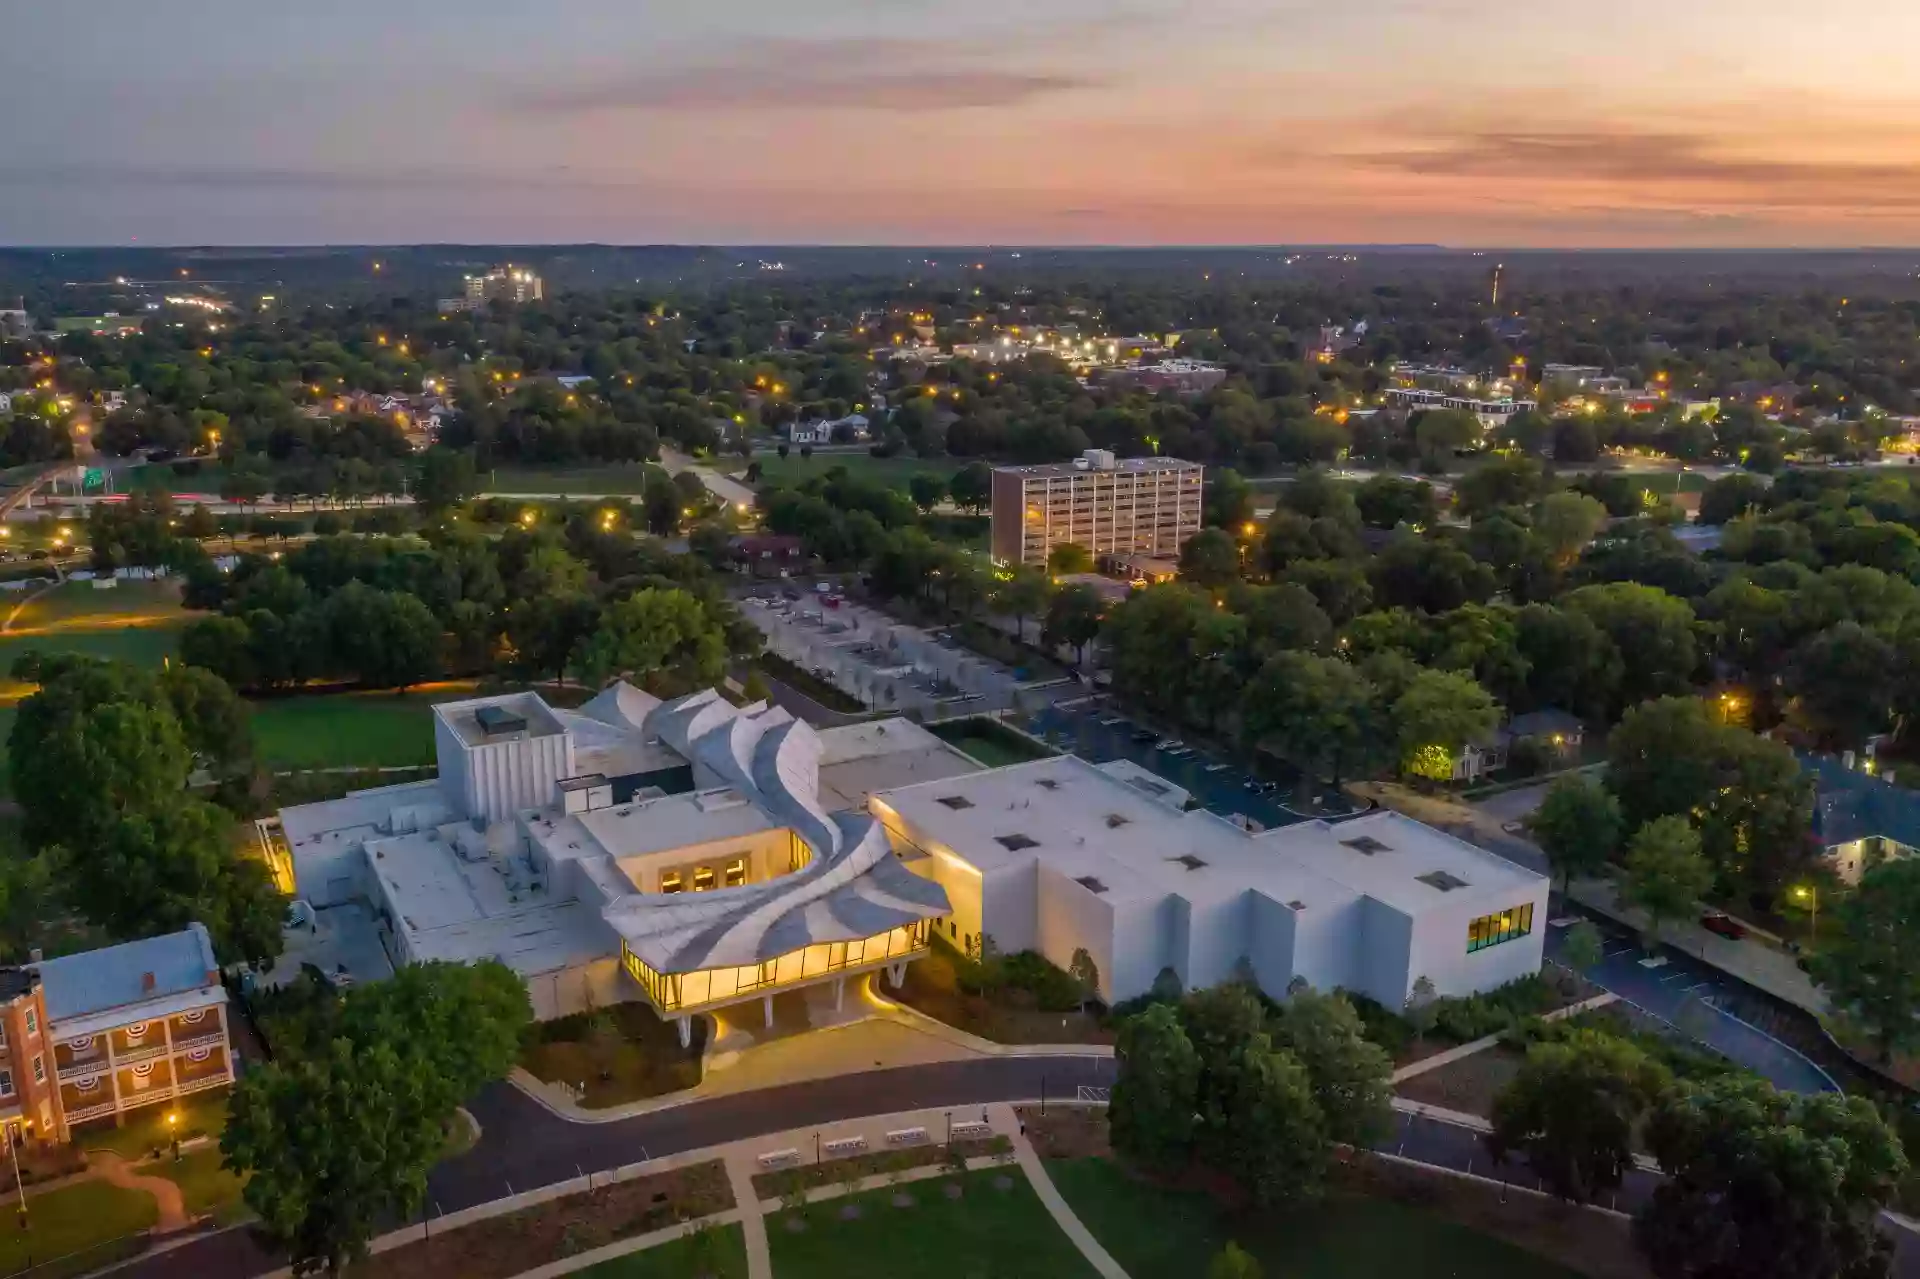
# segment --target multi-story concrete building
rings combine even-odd
[[[439,300],[439,308],[444,311],[482,308],[494,301],[503,301],[514,305],[541,300],[544,295],[544,283],[538,273],[508,264],[482,274],[465,277],[463,297]]]
[[[993,471],[991,494],[991,548],[994,559],[1003,563],[1044,565],[1053,546],[1076,543],[1095,556],[1137,554],[1176,560],[1184,543],[1201,528],[1203,467],[1197,463],[1158,457],[1117,460],[1111,452],[1090,449],[1082,458],[1070,463],[1000,467]]]
[[[1082,949],[1095,961],[1101,998],[1110,1004],[1148,992],[1170,971],[1181,990],[1249,978],[1277,999],[1299,978],[1318,988],[1355,990],[1397,1010],[1424,976],[1441,996],[1471,995],[1540,971],[1549,885],[1544,877],[1397,813],[1385,811],[1337,823],[1308,820],[1261,832],[1207,810],[1185,811],[1187,791],[1125,760],[1096,766],[1067,755],[876,793],[869,801],[907,867],[943,885],[952,909],[935,927],[956,948],[971,952],[985,934],[1003,954],[1033,949],[1064,969]]]
[[[206,928],[196,923],[184,931],[0,970],[0,1127],[43,1142],[66,1142],[74,1125],[117,1118],[132,1111],[232,1083],[234,1071],[225,1010],[227,1000]]]

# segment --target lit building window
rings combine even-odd
[[[747,880],[747,862],[745,858],[740,858],[727,865],[725,872],[725,886],[734,887],[744,885]]]
[[[1468,952],[1472,953],[1493,946],[1530,935],[1533,924],[1533,903],[1525,903],[1502,912],[1476,918],[1469,924]]]
[[[664,894],[677,893],[683,891],[683,883],[681,874],[676,870],[662,873],[660,884],[660,892]]]
[[[714,887],[716,880],[715,871],[710,867],[703,866],[695,869],[692,884],[694,891],[705,891]]]

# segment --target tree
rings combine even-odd
[[[1580,552],[1607,523],[1608,516],[1604,506],[1590,496],[1570,491],[1562,491],[1545,496],[1534,509],[1533,529],[1556,561],[1563,567],[1572,563]]]
[[[1875,1225],[1908,1167],[1898,1139],[1867,1098],[1779,1092],[1762,1079],[1736,1073],[1675,1089],[1654,1109],[1646,1125],[1646,1145],[1666,1175],[1634,1222],[1634,1239],[1660,1279],[1866,1279],[1887,1274],[1894,1244]]]
[[[439,1094],[438,1102],[446,1111],[468,1100],[487,1083],[507,1076],[517,1058],[521,1036],[531,1021],[531,1006],[524,981],[511,969],[494,959],[468,964],[437,961],[405,965],[388,980],[355,990],[341,1006],[336,1032],[363,1043],[385,1040],[409,1043],[409,1051],[421,1059]]]
[[[168,802],[183,789],[192,759],[172,710],[133,698],[94,701],[62,678],[22,703],[9,737],[9,764],[23,813],[23,831],[30,846],[84,842],[122,813],[145,812]]]
[[[954,502],[963,509],[976,514],[986,509],[991,499],[992,468],[985,462],[972,462],[957,471],[950,482],[950,492]]]
[[[909,477],[908,488],[909,494],[914,504],[923,513],[929,513],[948,496],[948,482],[937,475],[922,473],[917,473]]]
[[[428,517],[437,517],[467,501],[479,490],[476,467],[471,453],[436,445],[428,448],[420,457],[413,483],[413,495],[416,503]]]
[[[1603,935],[1595,924],[1587,920],[1581,920],[1566,929],[1562,943],[1562,955],[1566,966],[1576,972],[1583,972],[1600,964],[1605,956]]]
[[[1895,693],[1886,673],[1900,669],[1896,648],[1885,639],[1853,621],[1843,621],[1806,640],[1795,649],[1787,662],[1786,683],[1795,700],[1791,709],[1794,720],[1809,730],[1822,746],[1831,749],[1856,749],[1890,724]]]
[[[1174,1006],[1160,1003],[1123,1022],[1116,1047],[1117,1073],[1110,1097],[1109,1118],[1113,1147],[1149,1166],[1170,1170],[1181,1167],[1191,1155],[1200,1072],[1199,1058]]]
[[[1524,456],[1502,456],[1476,468],[1460,478],[1455,487],[1455,499],[1461,513],[1476,519],[1502,507],[1525,507],[1541,493],[1544,485],[1543,468],[1538,459]]]
[[[253,660],[251,631],[241,618],[215,614],[191,621],[181,632],[179,644],[180,659],[186,666],[206,669],[234,687],[249,688],[258,686],[258,673]]]
[[[1376,752],[1381,732],[1377,691],[1357,669],[1345,662],[1301,652],[1281,652],[1264,664],[1245,692],[1243,715],[1247,736],[1255,743],[1268,743],[1301,771],[1303,787],[1314,777],[1326,776],[1337,786],[1347,769],[1363,766]]]
[[[1221,467],[1211,470],[1203,500],[1203,522],[1209,526],[1236,530],[1253,519],[1255,502],[1252,486],[1232,467]]]
[[[1920,946],[1913,944],[1920,926],[1920,860],[1894,859],[1868,868],[1855,891],[1841,898],[1832,928],[1810,966],[1835,1006],[1872,1034],[1884,1058],[1920,1043]]]
[[[1478,443],[1481,437],[1481,426],[1474,414],[1461,410],[1442,409],[1424,412],[1414,424],[1414,437],[1422,458],[1431,466],[1443,468],[1455,454]]]
[[[1565,596],[1563,607],[1584,616],[1611,639],[1620,657],[1620,684],[1615,706],[1629,706],[1652,698],[1686,691],[1699,659],[1693,633],[1694,614],[1690,605],[1658,588],[1633,582],[1615,582],[1583,587]]]
[[[1025,640],[1025,620],[1029,617],[1042,614],[1046,607],[1051,588],[1049,580],[1043,572],[1026,566],[1016,566],[1008,578],[999,584],[993,595],[993,607],[1002,614],[1013,617],[1016,623],[1016,636]]]
[[[1219,1253],[1209,1263],[1207,1279],[1263,1279],[1264,1271],[1257,1259],[1243,1250],[1234,1241],[1229,1241]]]
[[[1700,851],[1700,835],[1684,816],[1674,815],[1655,819],[1636,831],[1628,844],[1624,900],[1646,912],[1649,918],[1649,935],[1657,938],[1665,922],[1688,916],[1712,886],[1713,868]]]
[[[1094,960],[1085,947],[1075,948],[1067,971],[1079,990],[1082,1007],[1089,1001],[1098,999],[1100,994],[1100,975]]]
[[[382,591],[353,580],[327,597],[317,610],[317,632],[324,637],[330,667],[355,675],[366,687],[404,689],[430,677],[439,669],[441,641],[444,633],[440,623],[417,597],[400,591]]]
[[[1098,636],[1105,611],[1105,601],[1096,589],[1084,583],[1072,583],[1054,592],[1048,602],[1042,629],[1043,642],[1049,646],[1065,644],[1075,648],[1077,666],[1085,667],[1086,645]]]
[[[322,1059],[273,1063],[248,1071],[234,1087],[221,1145],[227,1167],[248,1177],[242,1195],[274,1243],[290,1254],[295,1274],[339,1274],[348,1263],[365,1257],[373,1233],[411,1215],[421,1203],[428,1170],[441,1154],[446,1116],[433,1102],[433,1080],[390,1043],[361,1044],[339,1038],[329,1043]]]
[[[580,666],[589,683],[597,685],[616,675],[659,684],[663,689],[685,691],[712,685],[723,675],[727,653],[725,635],[698,598],[685,590],[648,588],[610,606],[602,614],[598,629],[588,638],[580,655]]]
[[[1584,1204],[1618,1188],[1632,1164],[1636,1126],[1672,1082],[1667,1072],[1631,1042],[1593,1030],[1577,1030],[1562,1040],[1532,1044],[1520,1071],[1495,1099],[1488,1146],[1497,1160],[1519,1151],[1559,1198]]]
[[[1358,1147],[1368,1146],[1385,1134],[1391,1123],[1392,1059],[1386,1051],[1366,1038],[1364,1024],[1348,999],[1340,993],[1323,994],[1307,988],[1293,992],[1268,1026],[1274,1048],[1294,1057],[1307,1071],[1329,1140]]]
[[[1389,530],[1403,524],[1416,528],[1429,527],[1438,520],[1439,502],[1432,485],[1424,481],[1410,480],[1390,475],[1376,475],[1362,483],[1354,496],[1363,521],[1370,527]]]
[[[1200,1157],[1210,1166],[1234,1178],[1259,1208],[1315,1197],[1322,1186],[1329,1157],[1328,1136],[1308,1071],[1291,1055],[1271,1050],[1264,1033],[1252,1035],[1231,1051],[1213,1072],[1221,1078],[1222,1111],[1216,1121],[1203,1124]]]
[[[1220,528],[1204,528],[1183,545],[1180,556],[1180,574],[1182,579],[1204,588],[1220,588],[1239,580],[1242,566],[1240,545],[1233,535]]]
[[[1528,831],[1545,852],[1554,875],[1559,878],[1563,893],[1574,876],[1588,878],[1600,873],[1619,846],[1623,827],[1619,803],[1599,782],[1584,774],[1574,774],[1555,780],[1537,809],[1525,819]]]
[[[1439,1010],[1437,989],[1429,976],[1421,974],[1411,984],[1403,1013],[1414,1031],[1417,1043],[1423,1043],[1425,1034],[1434,1027]]]
[[[1060,576],[1089,573],[1093,568],[1093,558],[1086,548],[1076,543],[1066,542],[1055,545],[1049,550],[1047,561],[1048,572],[1056,576]]]
[[[1397,736],[1402,770],[1432,780],[1444,781],[1451,778],[1455,756],[1463,746],[1486,739],[1498,724],[1498,709],[1490,695],[1472,679],[1457,672],[1421,670],[1392,704],[1390,719]]]

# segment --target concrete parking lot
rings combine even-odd
[[[928,719],[1007,709],[1037,686],[1006,665],[969,650],[945,634],[911,626],[877,610],[843,599],[832,605],[825,594],[792,586],[759,590],[741,600],[741,613],[764,633],[770,651],[828,681],[875,711],[916,712]]]

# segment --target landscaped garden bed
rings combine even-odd
[[[968,717],[943,722],[930,726],[931,732],[984,766],[991,768],[1046,758],[1056,752],[988,717]]]
[[[1098,1013],[1080,1009],[1076,991],[1059,983],[1067,977],[1035,954],[993,958],[984,966],[960,956],[944,945],[936,945],[925,958],[908,966],[903,986],[884,995],[946,1024],[995,1042],[1021,1044],[1070,1043],[1114,1043],[1115,1033]]]
[[[593,1250],[607,1244],[720,1212],[735,1206],[724,1165],[718,1160],[638,1178],[571,1195],[510,1214],[480,1221],[377,1254],[349,1272],[358,1279],[506,1279],[555,1260]]]
[[[936,1144],[874,1152],[755,1174],[751,1183],[762,1199],[783,1199],[799,1191],[850,1183],[866,1178],[948,1163],[953,1160],[1012,1154],[1011,1140],[1003,1134],[985,1138],[955,1140],[950,1147]]]
[[[694,1019],[695,1034],[689,1047],[681,1048],[677,1028],[663,1021],[645,1003],[631,1001],[542,1023],[533,1028],[534,1040],[522,1048],[521,1065],[537,1078],[578,1089],[577,1102],[587,1109],[603,1108],[693,1088],[702,1080],[701,1056],[707,1024],[704,1019]]]

